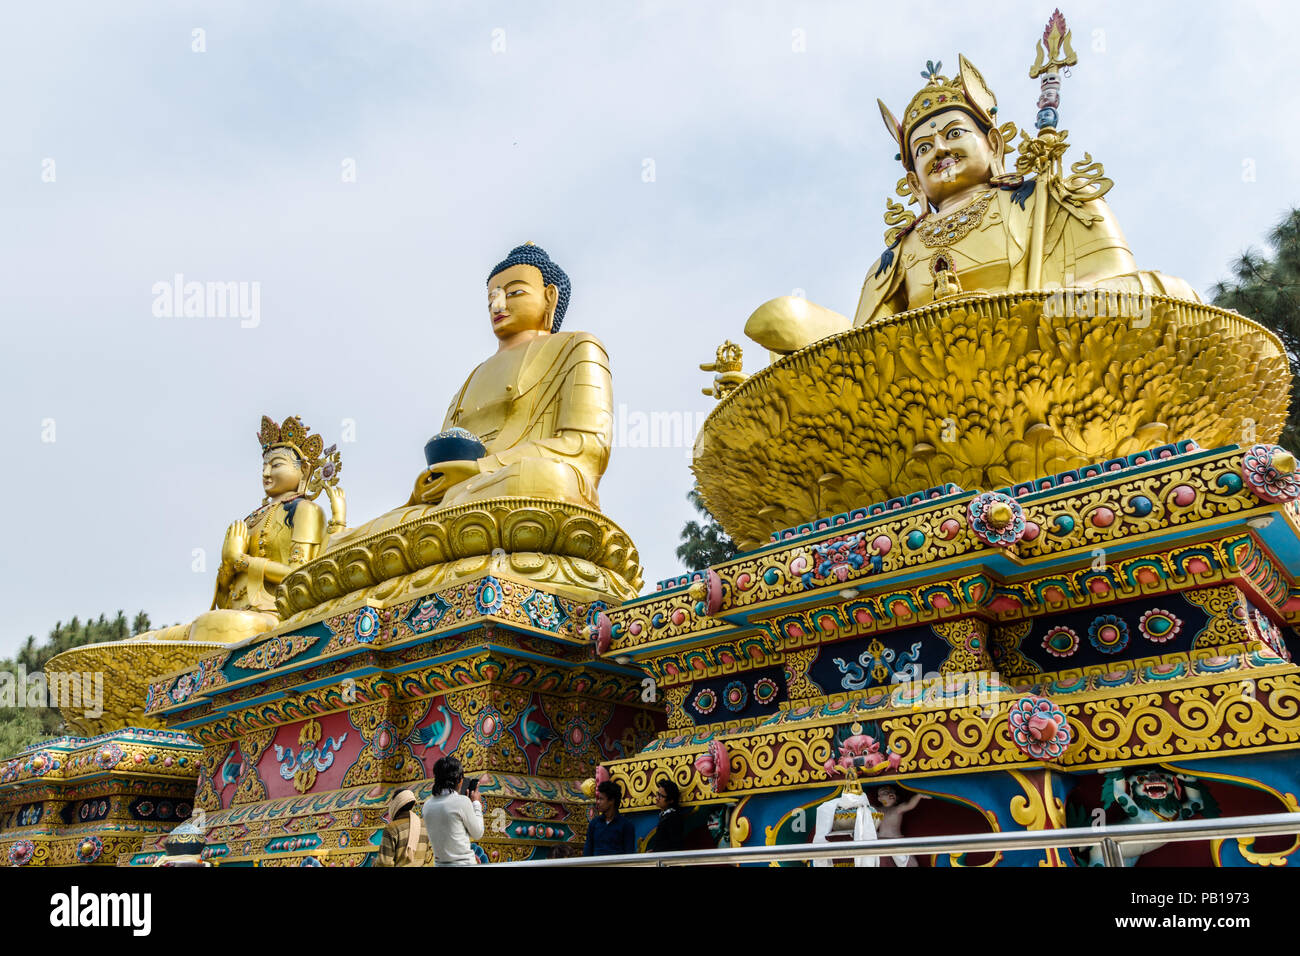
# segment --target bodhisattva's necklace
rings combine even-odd
[[[961,240],[981,223],[994,195],[993,191],[987,191],[968,204],[942,217],[927,216],[915,229],[926,247],[947,246]]]

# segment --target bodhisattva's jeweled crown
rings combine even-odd
[[[264,455],[274,449],[283,448],[292,451],[303,464],[304,478],[304,490],[312,497],[317,496],[325,485],[337,485],[341,471],[341,457],[335,445],[324,449],[322,436],[310,432],[297,416],[290,416],[279,425],[270,417],[263,415],[258,437]]]
[[[906,169],[912,170],[913,166],[908,147],[908,138],[913,130],[930,117],[945,110],[960,109],[969,113],[987,127],[994,127],[997,108],[996,99],[985,83],[981,74],[965,57],[959,55],[959,71],[956,80],[951,80],[937,73],[943,63],[927,62],[927,69],[920,74],[929,81],[910,101],[900,123],[884,103],[878,99],[881,114],[887,128],[899,147],[899,156]]]

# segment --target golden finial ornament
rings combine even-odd
[[[743,373],[743,355],[742,348],[728,339],[717,348],[715,362],[700,365],[700,370],[716,372],[713,387],[702,389],[702,393],[721,400],[731,393],[745,381],[746,377]]]

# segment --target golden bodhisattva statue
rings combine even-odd
[[[127,726],[162,727],[166,724],[143,714],[150,682],[165,674],[189,669],[205,656],[268,631],[281,622],[274,595],[280,582],[295,568],[318,556],[328,542],[328,535],[343,530],[346,498],[338,484],[342,461],[336,447],[323,448],[323,440],[294,416],[279,424],[264,416],[258,438],[262,451],[263,504],[250,515],[229,525],[223,543],[212,608],[191,622],[149,631],[126,640],[81,646],[64,652],[47,663],[49,670],[80,672],[106,671],[114,676],[106,685],[102,715],[93,718],[77,708],[63,708],[64,719],[73,731],[89,736]],[[332,513],[329,521],[314,500],[323,490],[328,496]]]
[[[318,556],[330,534],[342,530],[346,521],[344,493],[337,485],[342,463],[335,445],[325,450],[320,435],[308,435],[309,429],[295,416],[279,424],[264,415],[258,436],[263,452],[263,487],[266,496],[261,506],[242,520],[234,522],[226,529],[212,608],[190,625],[190,640],[235,642],[263,632],[278,624],[274,591],[293,568]],[[324,489],[332,510],[329,522],[314,500]]]
[[[745,332],[777,354],[794,351],[830,334],[953,296],[1034,289],[1101,289],[1134,294],[1163,294],[1198,302],[1201,298],[1184,280],[1139,269],[1120,227],[1102,196],[1114,185],[1088,154],[1063,177],[1059,169],[1068,134],[1054,130],[1059,77],[1047,68],[1074,62],[1062,21],[1059,34],[1049,38],[1053,61],[1040,62],[1043,84],[1038,137],[1024,136],[1014,172],[1003,169],[1015,124],[996,124],[997,102],[977,69],[962,56],[955,81],[938,74],[939,65],[927,64],[926,85],[912,97],[899,122],[882,101],[879,108],[905,171],[897,192],[925,209],[918,218],[891,201],[886,215],[888,248],[869,269],[853,319],[793,296],[765,302],[750,318]]]
[[[475,368],[453,399],[443,424],[444,433],[425,446],[430,467],[418,478],[409,504],[457,505],[501,496],[538,497],[599,509],[597,486],[609,460],[612,431],[612,383],[608,357],[600,341],[586,332],[560,332],[570,293],[570,279],[542,248],[530,243],[515,248],[488,276],[488,315],[499,346],[495,354]],[[439,460],[444,437],[464,438],[466,432],[481,443],[483,453],[474,459]]]

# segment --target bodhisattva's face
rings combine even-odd
[[[913,130],[908,143],[914,170],[907,175],[914,189],[920,189],[931,204],[937,206],[947,197],[989,181],[996,172],[1003,148],[1001,135],[995,128],[984,134],[970,115],[960,110],[948,110],[931,117]]]
[[[298,489],[303,477],[302,467],[294,455],[288,451],[276,449],[266,454],[263,460],[263,480],[264,492],[269,498],[294,492]]]
[[[558,288],[553,285],[546,285],[539,269],[533,265],[519,264],[508,268],[490,278],[488,292],[489,314],[494,334],[504,340],[523,332],[536,331],[550,333],[555,308],[558,301]]]

